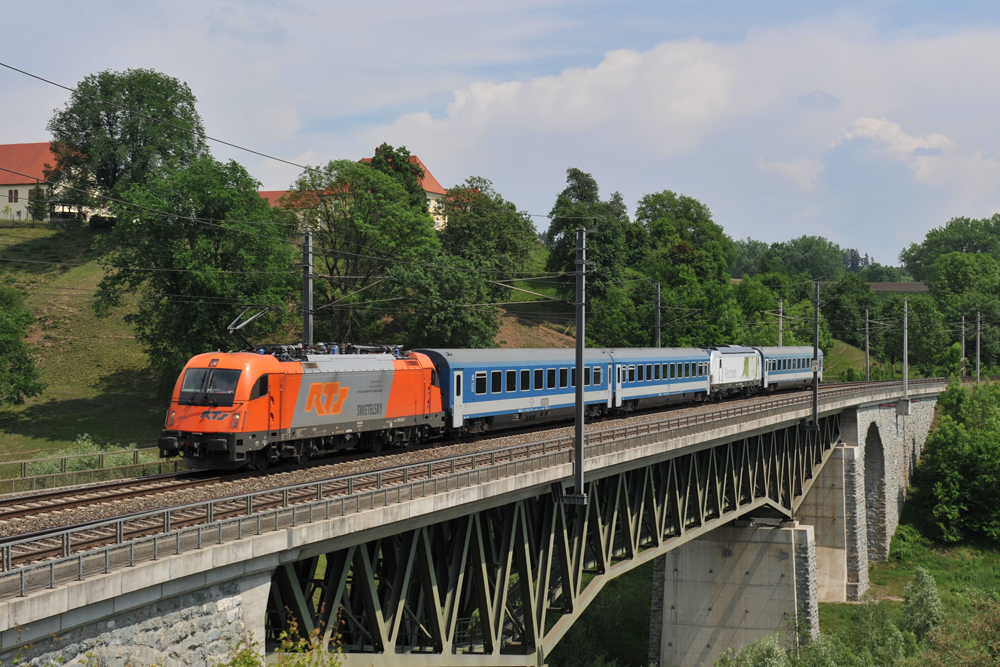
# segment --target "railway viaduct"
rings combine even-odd
[[[269,650],[291,615],[302,630],[329,639],[338,633],[345,666],[539,665],[608,581],[644,563],[654,562],[650,661],[664,667],[708,665],[727,647],[743,645],[796,621],[809,632],[818,632],[817,602],[855,600],[868,588],[868,563],[886,559],[909,478],[927,435],[941,381],[911,381],[908,402],[898,382],[822,389],[819,430],[810,430],[811,396],[801,394],[752,400],[672,417],[666,412],[640,424],[588,432],[586,444],[586,506],[564,505],[557,500],[572,475],[572,438],[559,438],[289,488],[277,493],[241,496],[66,531],[46,543],[61,545],[59,557],[28,564],[31,542],[3,544],[0,583],[0,664],[128,664],[209,665],[247,632]],[[126,522],[146,526],[142,538],[126,531]]]

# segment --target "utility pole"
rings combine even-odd
[[[557,501],[569,504],[587,505],[584,483],[584,428],[585,410],[584,377],[585,327],[585,273],[588,262],[586,258],[586,233],[596,231],[582,228],[577,228],[576,271],[576,371],[575,402],[576,412],[574,442],[574,493],[570,494],[561,493],[557,495]]]
[[[305,232],[303,243],[303,346],[309,346],[313,345],[313,271],[312,232]]]
[[[981,312],[977,311],[976,340],[976,378],[977,384],[980,380],[980,353],[981,331]]]
[[[966,369],[966,346],[965,323],[965,317],[963,313],[961,321],[961,350],[960,373],[960,377],[964,378]]]
[[[778,347],[783,347],[783,300],[779,300],[779,305],[778,316],[779,320],[778,325]]]
[[[819,308],[820,304],[819,293],[819,281],[814,281],[814,346],[812,363],[813,379],[813,415],[812,424],[814,430],[819,430],[818,415],[819,364]]]
[[[866,307],[865,312],[865,358],[866,382],[871,382],[870,371],[870,355],[869,332],[869,311]]]
[[[656,306],[655,311],[655,348],[661,348],[661,316],[660,312],[661,304],[661,286],[658,281],[655,285]]]

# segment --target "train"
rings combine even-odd
[[[261,469],[280,462],[302,462],[338,450],[356,448],[375,452],[441,438],[457,437],[573,418],[577,375],[574,349],[423,349],[365,348],[352,353],[318,354],[300,347],[269,346],[253,352],[218,352],[196,355],[188,361],[177,380],[158,445],[161,458],[183,456],[186,467],[194,469]],[[813,379],[813,347],[753,347],[722,345],[709,348],[595,348],[585,350],[583,374],[585,414],[592,419],[681,403],[690,403],[809,386]],[[823,359],[821,350],[815,367],[822,381]]]

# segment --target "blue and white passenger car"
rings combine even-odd
[[[757,348],[762,355],[764,362],[764,368],[763,389],[771,391],[811,385],[813,375],[812,368],[813,347],[809,346],[784,346],[782,347],[763,347]],[[819,350],[819,378],[822,382],[823,372],[823,351]]]
[[[697,348],[639,348],[635,349],[608,349],[615,366],[615,386],[614,407],[628,411],[702,399],[708,392],[709,384],[708,373],[709,353]]]
[[[417,351],[430,357],[440,373],[443,409],[451,418],[451,427],[469,432],[482,432],[489,429],[526,423],[570,418],[574,412],[576,379],[575,349],[422,349]],[[613,363],[610,353],[600,349],[589,349],[585,351],[584,396],[587,413],[593,415],[603,414],[613,405],[612,373]]]

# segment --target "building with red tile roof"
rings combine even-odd
[[[34,185],[45,180],[45,166],[55,164],[55,157],[51,152],[49,142],[35,143],[12,144],[0,145],[0,210],[4,211],[1,216],[15,220],[26,220],[29,194]]]
[[[428,201],[428,209],[435,221],[435,228],[439,230],[443,228],[446,222],[445,218],[435,212],[439,204],[439,200],[446,194],[446,190],[427,168],[425,164],[415,155],[410,155],[410,161],[420,167],[424,173],[423,177],[419,178],[419,183],[426,193]],[[280,198],[289,191],[258,191],[259,195],[268,200],[271,206],[277,206]],[[363,158],[361,162],[370,163],[372,158]]]

